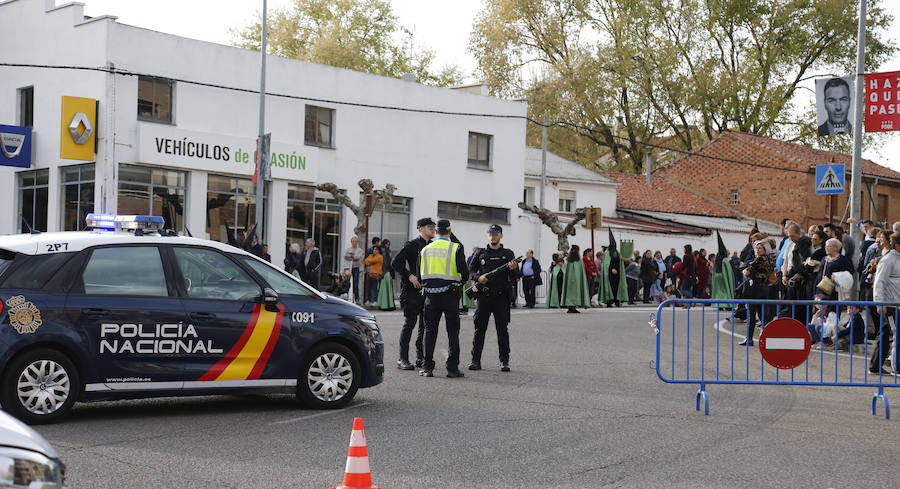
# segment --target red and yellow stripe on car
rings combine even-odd
[[[254,380],[259,378],[274,348],[280,333],[284,309],[283,305],[278,305],[278,311],[274,312],[265,309],[262,304],[255,304],[252,316],[243,334],[227,354],[198,380],[203,381]]]

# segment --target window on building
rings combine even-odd
[[[305,144],[329,148],[333,148],[333,133],[334,109],[325,108],[310,105],[306,105],[305,122]]]
[[[256,207],[256,185],[248,178],[239,178],[210,174],[208,180],[207,209],[206,207],[207,221],[206,230],[210,239],[230,244],[239,248],[241,247],[248,231],[255,225]],[[264,198],[267,198],[269,192],[268,185],[264,185]],[[264,221],[266,213],[264,206]]]
[[[575,208],[575,191],[571,190],[559,190],[559,212],[574,212]]]
[[[151,215],[164,217],[165,229],[183,231],[184,223],[184,212],[186,185],[186,172],[122,164],[119,168],[118,201],[118,213],[126,215]]]
[[[890,222],[888,214],[888,195],[884,194],[877,194],[877,200],[876,207],[879,219],[884,222]]]
[[[138,119],[141,120],[172,123],[174,81],[162,78],[138,76],[138,90],[137,111]]]
[[[375,207],[369,221],[370,246],[372,236],[378,236],[383,240],[387,239],[391,241],[391,247],[392,253],[396,253],[409,238],[410,226],[410,209],[412,199],[404,197],[394,196],[392,203],[388,205],[382,204]]]
[[[63,231],[72,231],[83,230],[86,226],[85,217],[94,211],[94,193],[95,189],[94,174],[94,163],[84,165],[62,167],[63,226]]]
[[[30,87],[26,87],[18,89],[18,102],[19,110],[18,125],[23,126],[32,127],[34,121],[33,117],[34,113],[34,86]]]
[[[730,201],[731,205],[738,205],[739,203],[739,191],[735,189],[731,191],[731,197]]]
[[[527,205],[535,205],[535,187],[525,186],[523,194],[523,202]]]
[[[333,282],[328,272],[337,272],[341,260],[340,237],[342,210],[342,206],[330,193],[317,190],[312,186],[297,184],[288,184],[287,219],[286,231],[289,244],[296,244],[302,249],[307,238],[313,238],[322,255],[323,264],[320,270],[319,284],[323,287],[329,286]]]
[[[487,169],[491,168],[490,159],[492,136],[490,135],[472,132],[469,132],[468,145],[468,167]]]
[[[438,201],[438,217],[452,220],[457,219],[462,220],[483,222],[509,224],[509,210],[504,208],[499,208],[458,203]]]
[[[19,219],[18,228],[20,233],[27,233],[31,230],[40,231],[47,231],[48,201],[48,187],[49,169],[18,172],[18,199]]]

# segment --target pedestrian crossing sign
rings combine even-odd
[[[815,194],[840,194],[845,192],[845,168],[844,164],[834,164],[816,165]]]

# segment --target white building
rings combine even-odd
[[[545,174],[544,207],[557,213],[563,227],[574,218],[576,209],[594,207],[602,210],[603,218],[614,218],[616,214],[616,195],[618,183],[576,163],[548,151],[546,159]],[[556,235],[533,214],[524,212],[519,219],[531,225],[531,247],[542,263],[549,267],[549,257],[557,251],[558,241]],[[526,204],[540,206],[540,198],[542,163],[542,152],[540,148],[528,147],[526,151],[524,171],[525,175],[525,186],[522,199]],[[576,228],[576,236],[569,238],[570,244],[579,244],[582,248],[589,247],[590,236],[583,220]],[[599,239],[601,233],[598,228],[596,232]]]
[[[0,167],[0,235],[27,231],[29,225],[47,231],[82,229],[87,212],[150,213],[166,217],[168,227],[220,241],[236,242],[255,220],[254,149],[258,128],[260,56],[258,52],[189,39],[121,24],[109,16],[85,18],[81,2],[56,5],[54,0],[8,0],[0,3],[0,40],[4,53],[0,66],[0,125],[33,127],[31,168]],[[517,250],[532,246],[531,236],[519,231],[521,212],[515,206],[522,198],[526,103],[493,98],[468,91],[435,87],[274,56],[267,57],[266,131],[272,133],[272,180],[266,184],[265,235],[274,263],[283,260],[285,243],[313,236],[324,253],[327,270],[336,270],[356,223],[353,215],[314,185],[333,181],[356,202],[361,178],[371,178],[378,190],[390,183],[397,186],[395,203],[370,218],[370,235],[390,238],[395,252],[414,231],[417,217],[450,218],[457,236],[469,247],[483,243],[486,229],[491,222],[505,225],[507,245]],[[74,135],[67,129],[77,113],[85,113],[93,131],[76,119]],[[73,141],[87,134],[83,145]]]

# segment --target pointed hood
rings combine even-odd
[[[715,262],[715,267],[714,269],[715,273],[722,273],[722,262],[728,259],[727,254],[727,250],[721,237],[720,233],[717,230],[718,249]]]
[[[754,224],[749,234],[750,237],[749,240],[752,241],[752,236],[755,234],[759,233],[759,229],[758,222],[755,218],[754,220]]]

